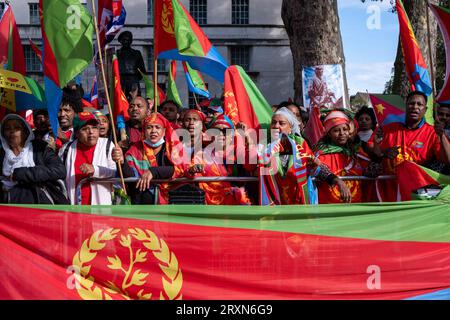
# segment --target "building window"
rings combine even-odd
[[[26,67],[26,71],[29,72],[41,72],[42,70],[42,66],[41,62],[38,57],[32,49],[30,45],[24,45],[23,47],[24,51],[24,55]]]
[[[154,21],[153,6],[153,0],[147,0],[147,22],[149,25],[153,25]]]
[[[232,24],[242,25],[249,24],[249,0],[232,0]]]
[[[1,2],[3,3],[0,3],[0,18],[2,16],[5,8],[5,3]]]
[[[30,24],[35,25],[40,24],[39,7],[39,3],[29,3],[29,8]]]
[[[190,0],[190,13],[194,20],[200,25],[206,25],[207,23],[207,0]]]
[[[197,103],[200,104],[206,99],[208,99],[204,97],[199,95],[196,95],[188,90],[188,106],[191,110],[192,108],[196,109],[197,107]],[[205,83],[206,88],[208,88],[209,87],[208,83]]]
[[[231,65],[238,65],[242,67],[245,71],[249,71],[250,69],[250,47],[248,46],[234,46],[230,48]]]
[[[147,49],[147,69],[149,72],[153,72],[153,46],[148,46]],[[158,72],[166,72],[166,60],[164,59],[158,59]]]

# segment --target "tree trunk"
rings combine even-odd
[[[302,77],[301,72],[303,66],[312,66],[326,64],[341,64],[343,70],[345,97],[348,106],[348,98],[347,83],[345,73],[345,61],[338,13],[337,0],[323,0],[319,1],[303,0],[283,0],[282,7],[282,18],[288,35],[290,40],[290,44],[293,57],[295,80],[294,84],[295,100],[301,102],[303,97],[302,86]]]
[[[431,70],[430,57],[428,42],[427,17],[427,5],[425,0],[404,0],[403,3],[407,14],[410,20],[411,24],[429,71]],[[406,73],[401,45],[399,39],[397,54],[394,66],[395,70],[392,87],[392,91],[394,94],[398,94],[404,97],[411,91]],[[430,23],[431,44],[433,60],[433,74],[436,74],[436,53],[437,35],[438,29],[436,21],[432,13],[429,13]],[[438,0],[430,0],[430,3],[438,4]]]

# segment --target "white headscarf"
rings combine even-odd
[[[33,149],[31,141],[34,139],[34,135],[30,127],[26,121],[21,117],[15,114],[8,114],[3,120],[0,126],[0,140],[3,148],[5,152],[5,156],[3,162],[3,166],[2,175],[6,177],[10,177],[13,173],[14,169],[22,167],[34,167],[35,165],[33,157]],[[9,120],[17,120],[22,122],[25,126],[26,130],[28,130],[29,134],[25,142],[24,147],[20,153],[17,157],[10,148],[8,143],[3,135],[3,125]],[[4,187],[9,190],[18,183],[10,181],[3,181]]]
[[[292,128],[292,133],[297,135],[301,135],[300,128],[300,123],[296,117],[288,108],[284,107],[282,108],[281,108],[274,113],[274,117],[276,115],[281,115],[285,117],[290,124]]]

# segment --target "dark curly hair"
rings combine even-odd
[[[369,115],[372,121],[372,128],[370,129],[374,130],[377,124],[377,122],[375,114],[373,108],[369,108],[368,106],[362,106],[359,111],[356,113],[355,118],[358,122],[359,117],[364,114],[365,114]]]
[[[63,89],[63,94],[62,96],[61,105],[68,105],[77,113],[81,112],[83,111],[82,106],[82,97],[80,93],[80,90],[76,89],[73,89],[66,87],[64,88]]]

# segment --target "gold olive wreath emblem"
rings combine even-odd
[[[136,263],[142,263],[147,261],[147,252],[139,249],[134,253],[131,244],[133,238],[138,241],[142,242],[143,246],[148,249],[158,261],[158,265],[165,276],[162,277],[163,291],[160,292],[160,300],[182,300],[181,290],[183,281],[182,273],[177,259],[174,253],[170,251],[166,243],[163,239],[159,239],[152,231],[135,228],[128,229],[129,234],[121,236],[120,245],[129,251],[130,260],[127,269],[117,255],[113,257],[107,257],[109,264],[107,267],[112,270],[118,270],[124,272],[124,278],[120,286],[111,281],[109,281],[103,286],[95,282],[94,276],[90,275],[91,267],[90,263],[102,249],[106,246],[107,242],[116,238],[121,229],[112,229],[98,230],[89,238],[84,241],[81,248],[74,256],[72,261],[73,265],[80,272],[74,274],[78,293],[80,297],[86,300],[113,300],[113,294],[128,300],[131,300],[127,290],[133,286],[139,287],[145,285],[148,273],[144,273],[139,269],[134,268]],[[135,296],[141,300],[149,300],[153,297],[151,293],[145,293],[143,288]]]
[[[174,34],[174,25],[173,12],[173,8],[171,2],[172,1],[165,1],[163,4],[161,18],[161,23],[165,32],[169,34]]]

